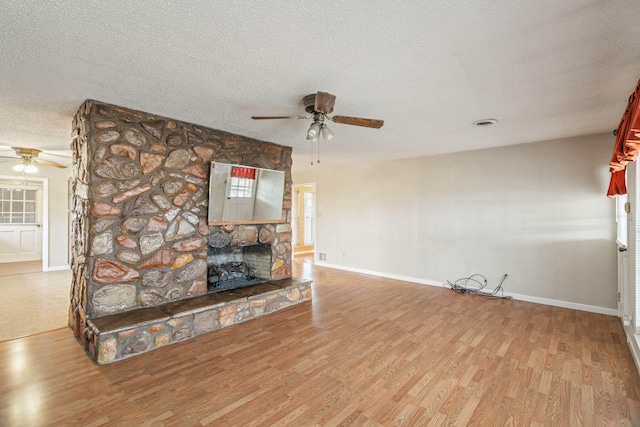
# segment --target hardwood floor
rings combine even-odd
[[[306,303],[101,368],[93,364],[75,341],[70,330],[65,329],[0,343],[0,425],[14,426],[67,425],[98,426],[106,425],[326,426],[453,425],[457,426],[550,425],[569,426],[640,425],[640,381],[618,319],[613,317],[511,300],[490,300],[470,295],[459,295],[448,290],[313,266],[309,261],[296,260],[294,276],[314,276],[314,303]]]

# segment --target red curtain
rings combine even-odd
[[[611,180],[607,194],[608,197],[613,197],[627,193],[625,175],[626,165],[630,162],[635,161],[639,154],[640,144],[640,80],[634,92],[631,94],[627,108],[624,113],[616,132],[616,139],[612,157],[610,163]]]
[[[245,178],[255,180],[256,178],[256,169],[248,167],[233,166],[231,172],[231,177]]]

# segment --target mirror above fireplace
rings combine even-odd
[[[217,162],[212,162],[210,173],[208,221],[209,225],[247,223],[251,224],[264,223],[283,222],[282,206],[283,200],[285,175],[283,171],[279,171]]]

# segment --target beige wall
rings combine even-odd
[[[504,287],[508,293],[612,309],[616,308],[616,288],[615,203],[605,197],[608,181],[607,167],[614,139],[608,134],[517,145],[500,148],[418,158],[330,170],[319,170],[294,174],[294,183],[316,182],[317,226],[316,253],[326,253],[326,264],[437,283],[468,276],[472,271],[486,275],[492,288],[505,272],[510,275]]]
[[[69,211],[68,180],[71,174],[70,168],[61,170],[52,168],[39,167],[43,175],[49,178],[49,268],[65,267],[69,265],[68,255],[69,233]]]

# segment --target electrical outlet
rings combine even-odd
[[[469,271],[470,275],[474,275],[475,273],[475,269],[472,267],[470,267]]]

